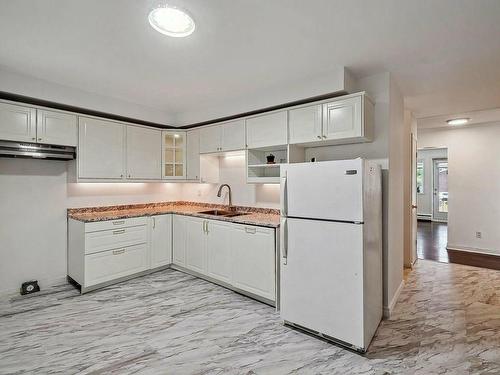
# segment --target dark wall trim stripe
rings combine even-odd
[[[285,103],[260,109],[242,113],[238,114],[214,119],[196,123],[185,125],[178,128],[181,129],[188,129],[200,126],[212,124],[225,121],[235,120],[244,117],[256,115],[276,110],[284,109],[290,107],[309,103],[322,100],[326,100],[348,94],[347,92],[343,91],[338,92],[325,94]]]
[[[472,266],[492,269],[496,270],[500,270],[500,256],[491,254],[478,253],[467,251],[463,251],[456,249],[448,248],[447,250],[450,263],[455,263]]]
[[[85,115],[100,117],[112,120],[121,121],[164,129],[176,129],[175,127],[168,125],[161,124],[142,120],[119,115],[93,110],[76,106],[68,105],[31,97],[0,91],[0,99],[13,101],[29,105],[41,106],[64,111],[74,112]]]

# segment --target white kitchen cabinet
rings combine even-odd
[[[296,144],[321,141],[323,139],[322,134],[322,105],[314,105],[312,106],[302,107],[290,110],[288,113],[288,120],[289,142],[291,144]]]
[[[221,151],[229,151],[244,150],[246,146],[245,137],[245,122],[242,118],[242,120],[233,121],[222,124],[222,134]]]
[[[206,274],[206,232],[205,227],[207,221],[200,218],[186,216],[186,262],[185,267],[201,274]]]
[[[245,149],[245,120],[238,120],[216,125],[204,127],[200,129],[200,153],[211,153],[231,151],[241,150]]]
[[[209,220],[206,225],[206,243],[207,265],[207,275],[212,278],[230,284],[232,280],[232,262],[231,233],[233,229],[234,225],[220,221],[213,220]]]
[[[4,103],[0,103],[0,140],[16,141],[23,142],[36,142],[36,109],[23,106]]]
[[[233,255],[232,259],[233,269],[233,285],[237,288],[265,298],[271,300],[275,301],[276,290],[275,269],[276,265],[275,244],[275,234],[273,229],[253,226],[237,225],[231,233],[231,244]]]
[[[173,249],[173,263],[182,267],[186,267],[186,259],[187,231],[187,216],[179,215],[173,215],[172,237]]]
[[[200,129],[200,153],[213,153],[221,151],[222,143],[222,134],[223,128],[219,125],[210,126],[204,127]]]
[[[76,147],[78,139],[78,133],[77,116],[69,113],[60,112],[38,109],[36,117],[37,117],[37,143],[56,145],[60,145]]]
[[[282,145],[286,145],[288,140],[287,131],[287,111],[282,111],[250,118],[246,119],[246,142],[248,148],[259,148]]]
[[[130,126],[126,126],[126,157],[127,179],[139,179],[143,180],[152,179],[161,180],[161,154],[162,150],[161,139],[161,131],[144,127]]]
[[[158,215],[150,217],[151,239],[151,268],[155,268],[167,265],[172,263],[172,214],[167,214],[165,215]]]
[[[186,179],[186,131],[169,131],[162,131],[162,179]]]
[[[322,136],[325,141],[337,141],[337,143],[362,142],[372,140],[373,124],[373,105],[369,99],[362,93],[356,94],[327,103],[323,104],[323,113]]]
[[[116,122],[100,120],[95,118],[79,117],[79,135],[78,160],[78,178],[107,180],[105,179],[120,180],[125,178],[125,125]]]
[[[186,148],[187,146],[186,155],[186,176],[187,180],[200,180],[200,130],[194,129],[186,132]]]

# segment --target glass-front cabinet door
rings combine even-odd
[[[186,133],[181,131],[163,131],[162,134],[163,149],[162,156],[162,179],[186,179]]]

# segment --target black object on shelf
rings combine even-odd
[[[275,162],[275,155],[271,154],[270,154],[266,156],[267,162],[269,164],[274,164]]]

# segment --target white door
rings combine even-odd
[[[434,175],[433,184],[433,220],[446,222],[448,217],[448,159],[433,159],[433,171]]]
[[[362,348],[364,344],[363,335],[363,225],[323,221],[287,218],[287,235],[281,244],[281,315],[282,319],[330,336]],[[286,253],[286,265],[283,257]]]
[[[226,123],[222,125],[222,146],[221,144],[222,151],[226,151],[245,150],[245,120],[239,120]]]
[[[187,146],[186,155],[186,176],[187,180],[200,180],[200,140],[199,136],[200,132],[198,129],[187,131],[186,136],[186,148]]]
[[[205,229],[207,221],[196,217],[186,217],[186,268],[190,269],[201,274],[206,274],[206,231]]]
[[[43,110],[37,110],[37,142],[46,144],[70,146],[76,147],[78,134],[77,117],[76,115],[59,112]]]
[[[133,126],[126,126],[127,142],[126,154],[127,158],[127,179],[161,179],[161,131],[157,130]]]
[[[200,128],[200,153],[212,153],[221,151],[222,133],[222,126],[218,125]]]
[[[282,172],[286,171],[286,176],[281,177],[282,201],[282,216],[357,222],[363,222],[363,159],[350,160],[291,164],[282,167]]]
[[[124,178],[124,140],[125,136],[124,125],[119,123],[83,117],[79,117],[79,145],[78,149],[79,173],[79,178],[114,179],[120,179]]]
[[[171,213],[166,215],[151,216],[151,268],[154,268],[166,265],[172,263],[172,217]]]
[[[288,116],[289,144],[295,144],[311,142],[316,142],[322,140],[322,109],[321,105],[314,105],[290,110]]]
[[[275,285],[275,238],[273,229],[251,226],[237,225],[231,233],[231,250],[233,253],[233,285],[237,288],[274,301],[276,292]]]
[[[287,145],[287,111],[282,111],[256,117],[250,118],[246,120],[246,132],[247,148],[257,148],[281,145]]]
[[[172,239],[173,247],[173,263],[185,267],[186,265],[186,256],[187,234],[187,221],[188,217],[181,215],[173,215],[173,222],[172,231],[173,241]]]
[[[207,272],[208,276],[226,283],[231,283],[231,261],[233,256],[230,241],[231,234],[234,225],[229,225],[226,223],[211,220],[207,222],[206,226],[207,234],[206,248],[207,256]]]
[[[362,97],[359,96],[343,100],[339,100],[329,103],[323,104],[323,138],[329,140],[348,138],[354,138],[363,136],[362,121]]]
[[[32,108],[4,103],[0,103],[0,140],[6,140],[24,142],[36,142],[36,110]]]

